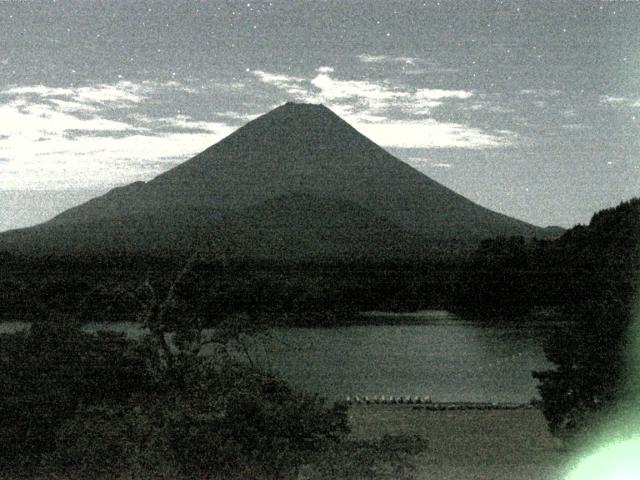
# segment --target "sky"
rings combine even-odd
[[[35,224],[114,187],[140,180],[148,180],[212,145],[248,121],[287,101],[323,103],[385,149],[430,177],[483,206],[541,226],[587,223],[594,212],[640,194],[640,1],[381,1],[100,1],[94,0],[0,1],[0,231]]]

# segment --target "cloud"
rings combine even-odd
[[[28,137],[15,137],[9,142],[0,142],[0,156],[9,157],[8,167],[0,168],[0,184],[7,190],[36,189],[82,188],[94,186],[110,186],[138,180],[146,180],[201,151],[230,133],[231,127],[221,127],[217,132],[210,128],[205,132],[168,132],[158,135],[130,134],[123,137],[109,136],[82,136],[71,138],[60,135],[51,135],[41,142],[34,142]],[[14,152],[20,152],[20,158],[15,158]]]
[[[178,129],[209,132],[217,134],[221,132],[230,133],[233,131],[233,127],[221,122],[196,121],[191,117],[187,115],[178,115],[174,117],[153,117],[137,116],[136,118],[141,122],[154,127],[163,126],[172,127]]]
[[[544,96],[555,96],[559,95],[563,92],[557,89],[523,89],[518,92],[523,95]]]
[[[120,82],[115,85],[101,85],[97,87],[84,87],[76,89],[76,99],[80,101],[86,101],[98,103],[112,102],[123,103],[139,103],[145,98],[144,91],[146,87],[128,82]]]
[[[421,121],[386,121],[378,123],[357,123],[353,126],[376,142],[388,147],[403,148],[461,148],[478,149],[499,147],[510,145],[513,141],[514,134],[493,134],[484,132],[480,129],[471,127],[461,124],[445,122],[439,122],[432,119],[428,119]]]
[[[15,87],[0,91],[0,116],[3,120],[3,134],[0,138],[0,157],[7,159],[0,170],[0,185],[7,190],[105,187],[149,178],[204,149],[232,132],[233,127],[224,122],[199,121],[185,115],[173,117],[155,117],[132,112],[132,107],[155,95],[165,95],[176,90],[186,91],[184,87],[176,82],[161,83],[147,82],[136,84],[129,82],[119,82],[112,85],[105,84],[72,88],[53,88],[42,85]]]
[[[448,169],[453,168],[453,163],[438,162],[430,158],[420,157],[411,157],[406,158],[405,162],[417,168],[422,168],[427,167]]]
[[[2,95],[10,95],[33,96],[42,98],[59,97],[71,98],[78,102],[101,103],[137,103],[141,102],[152,87],[151,85],[138,84],[127,81],[121,81],[115,84],[101,84],[93,86],[87,86],[75,88],[58,88],[41,85],[14,87],[3,91]]]
[[[245,121],[249,121],[254,119],[261,115],[261,114],[265,112],[255,113],[243,113],[235,111],[225,111],[221,112],[214,112],[215,116],[223,118],[229,118],[234,120]],[[270,109],[275,109],[278,105],[272,105]]]
[[[461,90],[454,90],[432,89],[423,88],[416,91],[414,97],[418,99],[439,100],[452,98],[461,99],[467,99],[473,96],[472,92]]]
[[[129,135],[123,138],[107,137],[92,137],[90,142],[86,138],[70,139],[59,137],[51,137],[45,142],[26,142],[16,145],[21,150],[22,158],[18,161],[11,157],[8,166],[0,169],[0,182],[4,189],[13,190],[34,189],[87,188],[93,186],[110,186],[150,178],[209,146],[216,138],[207,133],[172,133],[158,136],[142,135]],[[0,155],[6,154],[0,147]]]
[[[404,56],[376,55],[370,54],[362,54],[355,56],[359,61],[365,64],[371,64],[375,65],[382,64],[395,64],[399,66],[399,72],[405,75],[423,75],[437,73],[455,73],[460,71],[460,68],[446,67],[438,64],[437,62],[416,57]]]
[[[95,112],[98,110],[95,106],[75,101],[71,101],[58,99],[51,99],[50,102],[56,106],[58,111],[69,113],[86,112]]]
[[[408,64],[412,65],[418,63],[423,63],[422,60],[415,57],[401,56],[396,57],[385,55],[379,55],[361,54],[356,57],[362,62],[365,63],[401,63]]]
[[[621,107],[636,108],[640,107],[640,99],[635,100],[632,98],[616,95],[601,95],[599,100],[601,105],[617,106]]]
[[[206,82],[196,89],[178,82],[132,82],[123,80],[115,83],[64,87],[41,85],[11,86],[0,91],[0,118],[4,119],[0,140],[0,158],[5,159],[0,169],[0,185],[5,189],[104,188],[137,180],[146,180],[201,151],[231,133],[239,122],[255,118],[257,114],[239,111],[222,109],[208,113],[208,119],[197,118],[193,115],[171,115],[165,104],[181,94],[193,104],[193,95],[215,87]],[[430,117],[432,110],[455,104],[462,106],[478,97],[472,92],[458,89],[418,88],[384,81],[340,78],[330,66],[321,66],[308,78],[256,70],[251,74],[255,80],[246,84],[258,82],[264,92],[266,85],[290,99],[325,104],[374,141],[386,147],[407,148],[493,148],[511,144],[517,139],[510,131],[490,131],[451,121],[439,121]]]
[[[56,96],[64,96],[73,95],[73,89],[48,87],[43,85],[35,85],[31,86],[14,87],[7,89],[2,92],[3,95],[26,95],[31,94],[43,97]]]
[[[368,114],[394,106],[409,114],[425,114],[431,109],[441,106],[445,100],[464,100],[473,96],[472,92],[462,90],[426,89],[404,89],[396,87],[385,81],[353,80],[342,80],[331,75],[333,68],[324,66],[316,69],[317,75],[310,79],[281,74],[275,74],[258,70],[252,72],[260,81],[284,91],[295,100],[307,102],[330,104],[338,108],[342,105],[355,105],[369,110]]]
[[[317,70],[314,77],[308,79],[259,71],[253,72],[259,80],[286,92],[293,100],[325,104],[360,131],[382,146],[401,148],[465,148],[476,149],[500,147],[514,143],[516,135],[511,131],[489,132],[459,123],[438,121],[428,117],[432,110],[451,102],[466,101],[474,96],[473,92],[456,89],[411,88],[392,84],[386,81],[336,79],[325,66],[322,71]]]
[[[307,81],[303,78],[280,74],[274,74],[259,70],[253,70],[251,73],[264,83],[285,91],[295,98],[301,99],[305,99],[308,94],[308,92],[304,85]]]
[[[602,95],[600,98],[600,103],[612,105],[629,103],[630,101],[631,100],[625,97],[608,95]]]
[[[88,118],[80,118],[65,111],[67,107],[63,107],[59,110],[47,103],[28,103],[17,101],[13,101],[0,106],[0,116],[3,120],[3,133],[11,137],[20,136],[30,137],[36,135],[42,135],[60,133],[69,130],[103,131],[114,130],[129,130],[133,127],[126,123],[107,119],[97,116],[92,116]]]
[[[318,91],[317,95],[324,102],[329,102],[339,100],[355,100],[363,103],[373,108],[380,108],[391,102],[404,98],[408,98],[411,94],[407,92],[392,88],[386,84],[373,82],[362,80],[338,80],[325,73],[321,73],[314,78],[310,82]]]

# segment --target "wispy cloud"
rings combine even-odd
[[[413,65],[417,63],[425,63],[420,59],[415,57],[401,56],[377,55],[361,54],[356,57],[362,62],[365,63],[402,63],[406,64]]]
[[[454,68],[450,66],[444,66],[432,61],[421,58],[409,56],[375,55],[377,54],[362,54],[355,56],[361,63],[378,66],[386,65],[388,67],[395,65],[399,67],[399,71],[404,75],[421,75],[439,73],[452,73],[459,72],[460,68]]]
[[[132,126],[123,122],[111,120],[93,115],[86,118],[81,118],[67,112],[65,106],[59,110],[47,103],[35,103],[15,100],[0,106],[0,116],[3,120],[3,132],[11,137],[20,136],[30,137],[34,135],[45,136],[70,130],[104,131],[115,130],[130,130]]]
[[[453,122],[438,121],[430,117],[433,109],[441,107],[451,102],[464,102],[474,97],[474,92],[458,89],[418,88],[395,84],[388,81],[355,80],[338,78],[330,67],[320,67],[312,78],[305,78],[259,71],[253,74],[262,82],[278,88],[293,100],[325,104],[370,138],[383,146],[401,148],[465,148],[478,149],[499,147],[513,143],[516,135],[512,132],[488,132],[479,128]]]
[[[208,82],[187,85],[177,82],[132,82],[123,80],[115,83],[64,87],[41,85],[10,86],[0,91],[0,117],[4,121],[0,139],[0,186],[5,189],[103,188],[136,180],[146,180],[199,152],[229,134],[242,122],[257,117],[257,113],[226,108],[207,112],[207,117],[172,113],[162,106],[171,99],[182,98],[187,105],[212,86]],[[323,65],[307,78],[258,70],[250,72],[255,80],[246,82],[246,89],[258,87],[261,92],[272,88],[278,98],[326,104],[372,140],[386,147],[427,149],[447,147],[477,149],[501,147],[515,142],[516,135],[508,131],[491,131],[458,122],[436,120],[432,115],[433,111],[455,105],[460,109],[479,98],[473,91],[409,86],[388,81],[342,78],[331,66]],[[268,96],[270,102],[275,101],[272,91]]]
[[[518,92],[522,95],[540,96],[551,97],[560,95],[563,91],[556,89],[523,89]]]
[[[640,108],[640,99],[636,98],[631,98],[626,96],[616,95],[601,95],[599,98],[599,103],[602,105],[627,108]]]
[[[376,123],[357,123],[353,125],[364,134],[383,146],[399,148],[460,148],[477,149],[501,147],[508,145],[513,141],[506,135],[497,135],[485,132],[480,129],[467,126],[462,124],[446,122],[439,122],[432,119],[427,119],[417,122],[397,120],[393,121],[384,121]]]
[[[348,80],[340,79],[333,75],[333,69],[329,67],[320,67],[313,78],[305,78],[279,74],[274,74],[262,71],[253,71],[254,75],[262,82],[273,86],[284,91],[297,100],[320,103],[338,103],[346,107],[351,106],[373,110],[388,109],[392,107],[402,109],[407,113],[424,113],[425,108],[433,108],[443,105],[444,101],[451,100],[466,100],[473,96],[473,92],[462,90],[453,90],[422,88],[412,89],[399,85],[397,86],[388,81]]]
[[[137,103],[141,102],[153,87],[150,85],[138,84],[126,81],[121,81],[115,84],[101,84],[93,86],[87,86],[75,88],[58,88],[41,85],[14,87],[3,91],[2,95],[10,95],[33,96],[41,98],[59,97],[68,98],[72,98],[77,102],[100,103]]]
[[[3,135],[0,139],[0,156],[6,160],[0,169],[0,184],[5,190],[35,189],[84,188],[111,186],[139,179],[147,179],[198,152],[230,133],[234,128],[224,122],[199,121],[187,116],[165,117],[142,115],[134,107],[157,94],[166,94],[177,89],[185,91],[184,86],[175,82],[162,83],[148,82],[120,82],[110,85],[104,84],[74,88],[55,88],[42,85],[14,87],[0,91],[0,116],[3,120]]]
[[[419,157],[408,157],[405,161],[409,164],[415,167],[420,168],[426,167],[441,168],[448,169],[453,168],[453,163],[439,162],[432,160],[434,159]]]
[[[615,105],[620,104],[625,104],[630,102],[630,99],[626,98],[626,97],[610,95],[602,95],[600,98],[600,102],[603,104]]]
[[[255,113],[243,113],[236,111],[223,111],[219,112],[213,112],[214,117],[222,118],[231,119],[235,121],[242,121],[246,122],[254,119],[261,115],[261,114],[265,112]],[[279,105],[272,105],[272,109],[277,107]]]
[[[436,89],[432,89],[422,88],[424,89],[419,89],[415,92],[414,97],[418,99],[438,100],[454,98],[461,99],[467,99],[473,96],[472,92],[461,90],[452,90]]]
[[[308,93],[304,86],[307,81],[303,78],[282,74],[274,74],[260,70],[255,70],[251,73],[257,77],[260,81],[264,83],[285,91],[295,98],[306,97]]]
[[[381,108],[385,106],[390,102],[395,102],[404,98],[408,98],[411,94],[405,91],[396,89],[385,83],[379,83],[363,80],[342,80],[336,79],[326,73],[321,73],[310,81],[310,84],[318,90],[317,94],[319,98],[326,102],[341,100],[355,100],[363,103],[371,108]]]

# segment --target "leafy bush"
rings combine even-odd
[[[261,472],[268,477],[278,478],[306,461],[316,450],[324,448],[337,441],[348,429],[345,409],[337,405],[328,410],[318,398],[294,392],[283,382],[242,365],[227,364],[222,366],[200,365],[196,372],[191,371],[189,375],[197,375],[197,381],[188,381],[187,389],[174,396],[170,410],[165,413],[168,419],[168,437],[180,464],[186,473],[199,476],[211,471],[230,476],[246,468]]]
[[[133,393],[152,389],[153,384],[148,377],[140,345],[134,345],[117,334],[90,335],[81,332],[77,324],[60,319],[56,321],[35,323],[29,331],[0,335],[0,454],[0,459],[7,461],[19,456],[35,459],[54,448],[54,438],[57,430],[64,421],[74,415],[79,406],[107,400],[123,401]]]

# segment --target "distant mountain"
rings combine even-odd
[[[520,235],[527,237],[557,234],[481,207],[429,178],[393,156],[361,134],[324,106],[288,103],[250,122],[221,141],[189,160],[147,182],[138,182],[112,190],[106,194],[62,213],[50,221],[34,227],[0,234],[0,248],[10,249],[71,252],[82,251],[186,252],[196,248],[230,251],[235,255],[267,258],[412,257],[449,243],[472,246],[485,237]]]

